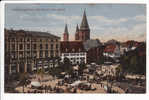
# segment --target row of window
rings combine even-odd
[[[85,53],[64,53],[64,56],[85,56]]]
[[[50,54],[50,56],[54,56],[54,51],[52,50],[49,51],[51,52],[45,51],[45,57],[49,57],[49,52]],[[39,56],[42,57],[43,57],[43,53],[44,55],[43,51],[40,51]],[[57,57],[59,52],[57,51],[56,51],[55,54]]]
[[[85,60],[85,57],[79,57],[81,58],[78,57],[76,58],[71,58],[69,59],[75,61],[78,60]]]
[[[50,48],[53,49],[54,47],[53,43],[52,45],[51,43]],[[43,47],[43,44],[40,44],[40,49],[44,48]],[[58,44],[55,45],[56,49],[60,48],[59,47]],[[45,46],[47,50],[49,47],[49,45],[47,44]],[[34,49],[36,49],[36,45],[34,43],[35,47],[34,45]]]
[[[44,57],[44,53],[45,55],[45,57],[49,57],[49,53],[50,53],[50,56],[54,56],[54,51],[52,50],[49,52],[50,51],[44,51],[46,52],[40,51],[39,53],[39,57]],[[16,58],[17,56],[18,55],[14,52],[11,52],[10,56],[12,57],[10,58]],[[25,53],[26,58],[27,57],[31,57],[31,53],[29,51]],[[32,54],[32,57],[37,57],[37,52],[35,50]],[[24,52],[20,51],[22,52],[19,52],[19,57],[23,57]],[[57,51],[56,50],[55,55],[58,56],[59,52]]]
[[[23,44],[19,44],[19,49],[22,50],[23,48]],[[33,49],[37,49],[37,45],[35,44],[33,44]],[[54,49],[54,45],[52,43],[50,46],[50,49]],[[15,50],[15,44],[10,45],[12,46],[12,50]],[[45,44],[45,48],[48,49],[49,47],[49,45],[47,44]],[[27,49],[30,49],[30,44],[27,44]],[[43,44],[40,44],[40,49],[43,49]],[[55,46],[57,50],[59,47],[59,45],[57,44]]]
[[[26,40],[25,38],[26,42],[31,42],[31,41],[35,42],[40,41],[41,42],[46,40],[44,39],[39,39],[41,40],[28,38]],[[17,40],[19,42],[24,42],[24,40],[23,38],[18,39],[12,38],[8,38],[8,41],[15,42]],[[46,39],[47,42],[50,42],[48,41],[53,42],[58,42],[58,39]]]
[[[70,50],[73,52],[75,52],[77,50],[74,48]],[[68,48],[65,48],[65,51],[68,52]],[[81,50],[83,49],[79,48],[79,52],[83,51]]]

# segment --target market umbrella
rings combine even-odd
[[[80,84],[82,82],[80,81],[75,81],[75,82],[70,85],[72,86],[76,86]]]
[[[33,81],[32,83],[31,81],[31,85],[35,87],[40,87],[42,85],[37,81]]]

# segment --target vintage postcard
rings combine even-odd
[[[22,93],[29,94],[57,94],[61,93],[66,94],[137,94],[146,94],[146,61],[147,17],[146,11],[147,9],[147,4],[122,4],[110,3],[106,4],[94,3],[84,3],[80,4],[72,3],[68,4],[64,3],[59,4],[43,3],[5,3],[4,8],[4,73],[4,93],[9,94],[18,94]]]

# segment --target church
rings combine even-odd
[[[90,29],[87,18],[85,9],[83,15],[83,16],[80,27],[78,25],[76,26],[75,39],[74,41],[69,40],[69,34],[67,25],[66,23],[63,35],[63,41],[61,41],[60,46],[61,54],[61,58],[63,62],[65,57],[69,58],[69,60],[70,60],[72,64],[89,63],[93,62],[97,62],[98,59],[99,61],[99,55],[102,54],[99,48],[99,47],[103,46],[102,45],[99,40],[95,39],[90,39]],[[92,56],[94,57],[91,57]]]
[[[83,18],[79,29],[78,25],[76,26],[75,39],[76,40],[83,41],[83,42],[87,40],[90,40],[90,30],[86,15],[86,11],[84,10]],[[66,23],[64,32],[63,37],[63,41],[69,41],[69,34],[67,25]]]

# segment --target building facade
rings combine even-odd
[[[113,45],[115,44],[110,44],[106,46],[104,50],[103,54],[105,57],[118,58],[119,58],[121,54],[120,49],[120,48],[117,44]]]
[[[44,32],[27,31],[21,30],[9,30],[5,29],[5,72],[6,70],[9,74],[14,73],[32,72],[34,70],[43,67],[48,67],[51,65],[50,62],[52,58],[56,58],[60,57],[60,37],[55,36],[51,34]]]
[[[87,53],[87,63],[96,63],[100,62],[100,61],[103,57],[103,46],[101,42],[97,39],[92,39],[88,40],[82,44],[84,44],[84,47]]]
[[[84,48],[83,43],[82,41],[68,41],[70,42],[66,41],[62,41],[61,44],[60,48],[61,46],[61,60],[64,61],[64,58],[68,58],[72,64],[77,64],[86,63],[87,61],[87,54]]]

